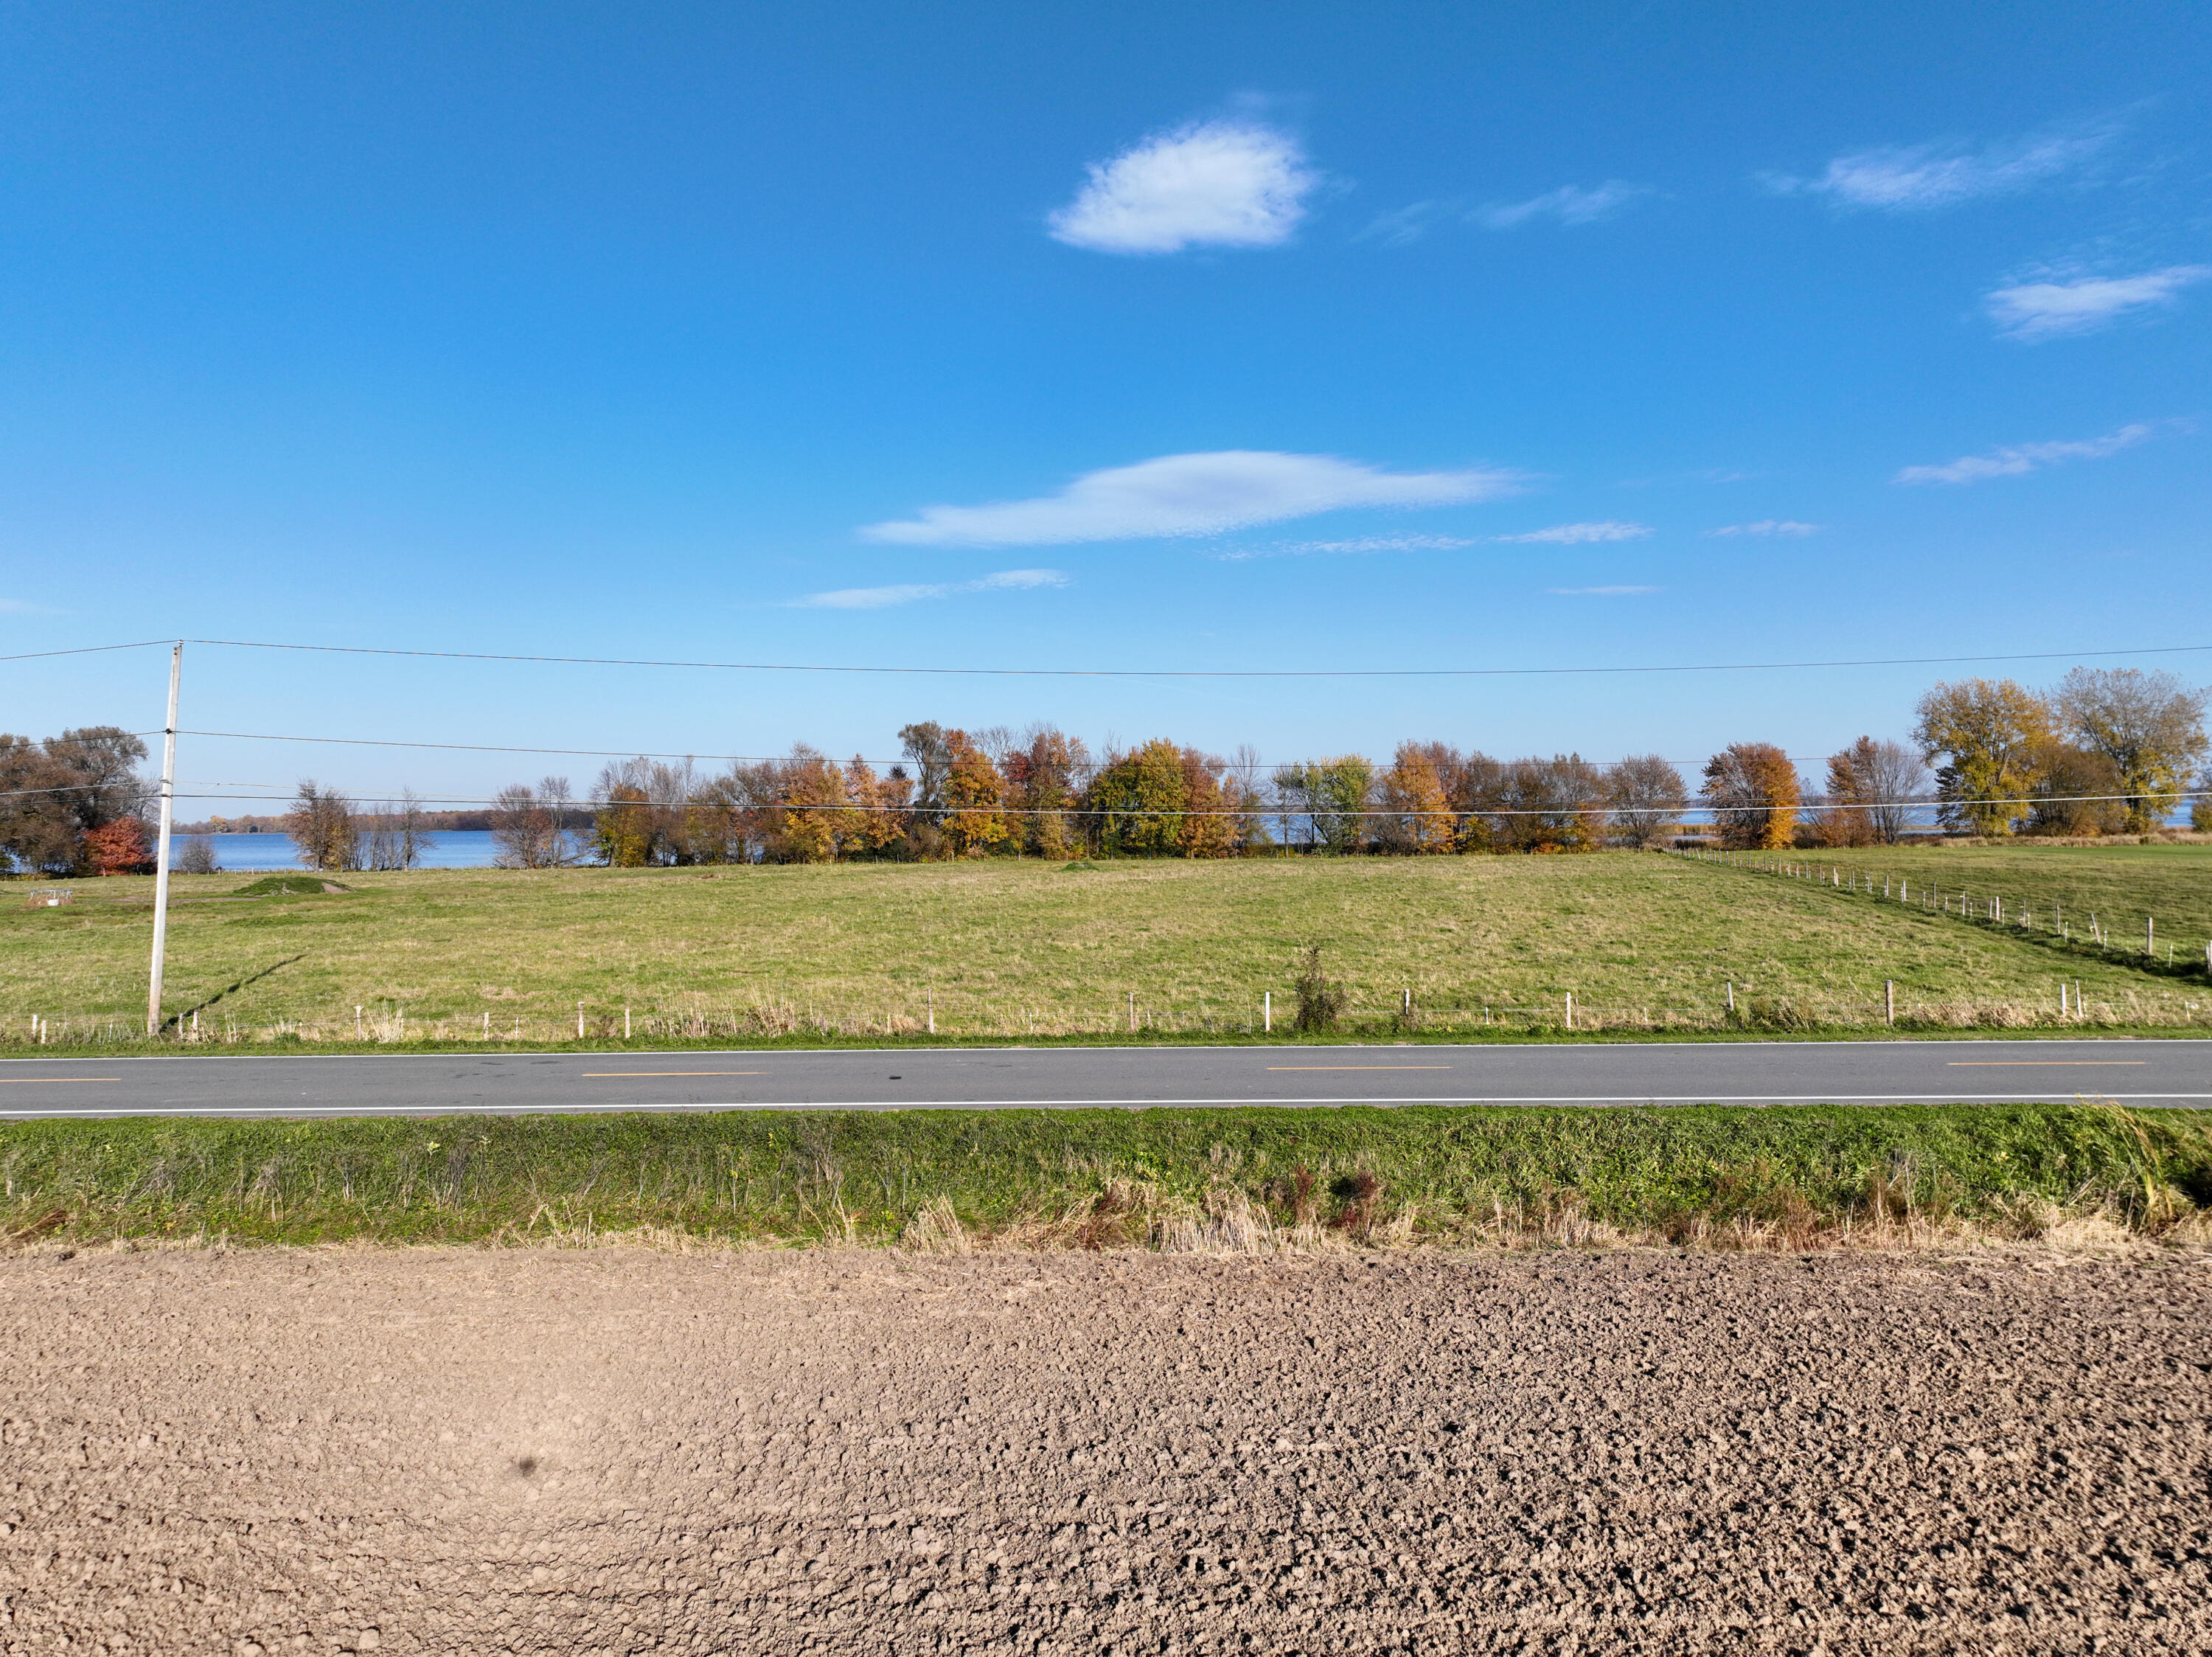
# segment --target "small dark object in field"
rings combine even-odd
[[[1298,1003],[1293,1027],[1302,1033],[1323,1033],[1335,1028],[1347,1004],[1348,996],[1343,986],[1328,979],[1322,966],[1321,947],[1316,945],[1307,949],[1300,973],[1293,984]]]
[[[514,1465],[520,1475],[526,1478],[534,1475],[538,1464],[534,1457],[526,1456],[515,1460]]]
[[[1331,1223],[1335,1228],[1363,1234],[1371,1227],[1377,1215],[1383,1187],[1379,1177],[1364,1171],[1338,1179],[1332,1185],[1332,1193],[1344,1204]]]

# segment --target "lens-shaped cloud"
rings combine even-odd
[[[1397,473],[1334,456],[1259,451],[1226,451],[1171,455],[1083,474],[1055,496],[969,507],[931,505],[910,519],[866,525],[859,533],[871,540],[908,545],[984,546],[1047,545],[1203,535],[1349,508],[1429,507],[1470,503],[1511,493],[1522,482],[1518,473],[1492,468]]]

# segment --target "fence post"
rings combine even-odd
[[[1128,1006],[1128,1031],[1133,1033],[1137,1031],[1137,1019],[1133,991],[1130,991],[1127,997]]]
[[[927,986],[926,990],[926,1022],[927,1033],[932,1035],[935,1033],[933,1007],[933,986]]]
[[[1895,1020],[1894,980],[1885,979],[1885,1009],[1886,1023],[1893,1026]]]
[[[1572,992],[1566,992],[1565,1003],[1565,1028],[1569,1031],[1574,1030],[1574,997]]]
[[[1727,1011],[1732,1015],[1735,1009],[1735,1004],[1733,989],[1733,984],[1731,980],[1725,984],[1725,997]]]
[[[1263,991],[1263,1033],[1272,1033],[1272,990]],[[2208,957],[2212,957],[2212,944],[2208,944]]]
[[[2154,918],[2147,915],[2145,923],[2145,941],[2144,953],[2148,955],[2154,955]]]
[[[580,1040],[583,1039],[585,1035],[585,1003],[580,1001],[577,1003],[577,1036]]]

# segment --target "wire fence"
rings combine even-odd
[[[584,1006],[556,1014],[416,1013],[394,1002],[337,1008],[328,1014],[248,1021],[215,1013],[186,1012],[164,1028],[163,1041],[185,1046],[453,1045],[505,1048],[799,1039],[873,1040],[1205,1038],[1291,1039],[1297,1036],[1295,1002],[1270,995],[1249,1003],[1156,1004],[1133,992],[1109,1004],[1081,1009],[933,993],[895,1002],[793,994],[723,1007]],[[1540,1002],[1425,1001],[1412,993],[1342,1010],[1326,1034],[1393,1039],[1736,1032],[1778,1033],[1882,1029],[2177,1028],[2212,1026],[2212,989],[2091,993],[2066,979],[2045,1000],[1896,994],[1893,986],[1869,996],[1764,995],[1743,984],[1723,984],[1705,1000],[1593,1004],[1571,994]],[[144,1045],[143,1026],[121,1013],[21,1016],[0,1021],[0,1050]]]

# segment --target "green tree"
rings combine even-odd
[[[1095,822],[1101,848],[1109,855],[1149,856],[1172,856],[1182,852],[1182,835],[1189,803],[1189,782],[1179,746],[1157,738],[1105,765],[1096,775],[1084,796],[1084,812]]]

